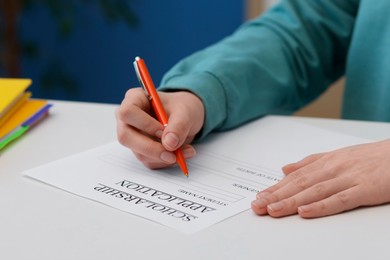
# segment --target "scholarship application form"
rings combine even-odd
[[[116,142],[111,143],[25,171],[24,175],[80,196],[150,220],[189,234],[199,231],[250,208],[250,204],[258,192],[280,181],[284,177],[280,168],[286,164],[300,160],[309,154],[328,151],[349,145],[366,142],[366,140],[295,122],[287,117],[270,116],[252,122],[234,130],[213,134],[203,142],[196,145],[197,153],[196,157],[187,161],[189,172],[189,179],[184,176],[179,167],[157,170],[147,169],[136,159],[131,151]]]

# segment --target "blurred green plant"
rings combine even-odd
[[[0,0],[0,71],[3,77],[14,77],[16,78],[21,76],[21,62],[23,57],[34,59],[39,57],[39,45],[34,41],[22,39],[19,33],[19,29],[21,18],[30,10],[35,7],[44,8],[48,11],[55,23],[59,35],[65,38],[69,37],[79,21],[81,10],[86,7],[92,7],[97,8],[108,22],[123,22],[130,27],[134,27],[138,24],[138,20],[130,5],[133,0]],[[41,87],[47,90],[54,88],[61,88],[68,92],[74,92],[78,90],[77,82],[61,65],[58,61],[57,57],[52,57],[52,60],[48,62],[47,70],[42,73]]]

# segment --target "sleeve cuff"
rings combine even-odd
[[[223,87],[217,78],[212,74],[205,72],[201,72],[199,73],[179,75],[175,75],[168,78],[164,78],[161,85],[158,89],[160,91],[178,91],[183,90],[191,92],[198,96],[203,102],[205,109],[205,119],[202,130],[197,136],[197,140],[203,139],[206,136],[212,131],[221,126],[226,118],[227,110],[226,96]]]

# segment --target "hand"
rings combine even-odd
[[[320,217],[335,214],[362,206],[369,206],[382,204],[390,202],[390,140],[352,146],[330,152],[312,155],[307,157],[301,161],[283,167],[283,171],[287,176],[277,184],[257,194],[256,198],[251,205],[254,212],[259,215],[264,215],[268,214],[273,217],[280,217],[298,213],[301,217],[308,218]]]
[[[167,167],[173,165],[176,161],[176,157],[174,151],[183,146],[183,154],[185,158],[192,158],[195,154],[195,150],[190,144],[203,125],[204,117],[204,106],[200,99],[195,95],[190,92],[185,91],[165,93],[159,91],[159,95],[167,114],[169,120],[168,124],[165,128],[158,120],[153,117],[153,110],[147,96],[141,88],[133,88],[128,90],[122,103],[116,112],[117,124],[117,134],[119,142],[132,150],[137,158],[146,166],[153,169]]]

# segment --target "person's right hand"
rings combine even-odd
[[[195,149],[190,144],[203,125],[205,115],[203,103],[195,94],[186,91],[170,92],[158,92],[159,96],[168,116],[168,125],[165,127],[155,118],[152,107],[144,91],[140,88],[133,88],[128,90],[123,101],[116,111],[117,127],[117,134],[119,142],[123,145],[131,149],[137,158],[146,166],[152,169],[168,167],[176,163],[176,157],[174,151],[181,147],[185,158],[188,159],[195,155]]]

